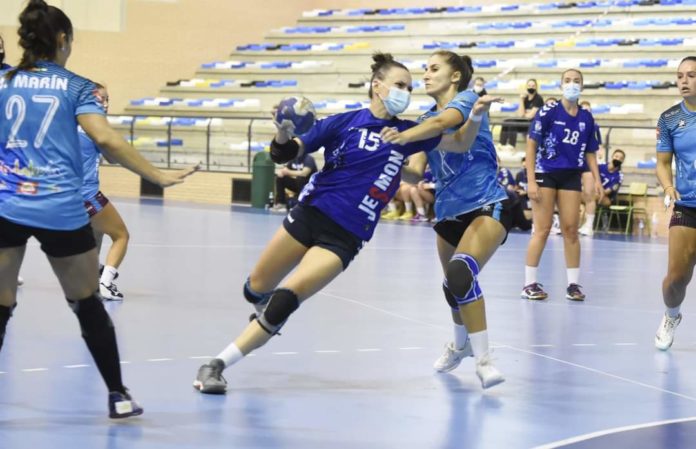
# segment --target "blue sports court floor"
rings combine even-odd
[[[565,272],[561,237],[551,237],[542,261],[541,279],[552,296],[543,304],[519,299],[528,234],[512,234],[482,273],[495,360],[508,379],[506,383],[482,392],[470,358],[451,374],[435,375],[431,366],[450,337],[449,313],[440,290],[441,274],[434,245],[434,232],[427,226],[380,225],[375,237],[343,275],[294,314],[281,336],[225,373],[231,388],[226,396],[202,396],[190,387],[199,365],[224,347],[244,327],[251,309],[241,296],[242,285],[259,252],[281,222],[282,216],[226,208],[152,202],[116,201],[133,237],[118,283],[127,301],[107,304],[117,326],[126,383],[145,408],[143,417],[116,424],[106,417],[106,391],[81,340],[76,319],[66,305],[45,258],[32,242],[21,273],[26,281],[0,357],[0,449],[31,448],[373,448],[662,448],[679,449],[696,447],[696,335],[688,293],[683,322],[670,353],[655,351],[652,338],[662,315],[660,284],[666,268],[666,243],[583,238],[582,281],[589,299],[584,303],[571,303],[564,299]]]

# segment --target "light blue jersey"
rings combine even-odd
[[[657,131],[657,152],[673,152],[676,162],[676,189],[682,198],[676,204],[689,207],[696,207],[696,112],[688,111],[683,102],[668,109],[659,116]]]
[[[91,200],[95,197],[99,190],[99,169],[101,152],[94,142],[84,131],[81,127],[78,127],[78,132],[82,156],[83,174],[83,184],[80,192],[85,200]]]
[[[478,134],[469,151],[465,153],[451,153],[440,150],[428,152],[428,161],[436,183],[434,209],[437,221],[451,219],[493,203],[507,199],[507,195],[504,189],[497,181],[497,160],[487,114],[482,120]],[[458,110],[466,122],[474,104],[479,97],[473,91],[462,91],[445,106]],[[435,106],[419,118],[420,122],[439,114]],[[449,130],[448,133],[455,132],[458,127]]]
[[[5,72],[0,72],[0,180],[0,216],[18,224],[53,230],[72,230],[87,225],[88,219],[80,191],[83,181],[83,169],[77,127],[77,116],[84,114],[105,114],[104,110],[97,97],[95,84],[51,62],[39,62],[36,69],[18,72],[10,82],[4,76]]]

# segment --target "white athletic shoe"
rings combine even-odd
[[[655,336],[655,344],[656,348],[665,351],[670,348],[673,342],[675,330],[680,323],[682,318],[681,314],[674,318],[671,318],[665,313]]]
[[[578,229],[579,234],[586,236],[593,236],[594,233],[592,228],[588,226],[583,226]]]
[[[20,276],[18,276],[17,283],[18,286],[22,286],[24,283],[24,281],[22,277]]]
[[[480,380],[483,388],[486,389],[499,384],[505,381],[505,378],[499,370],[493,366],[490,356],[487,354],[476,361],[476,373]]]
[[[123,301],[124,296],[118,289],[113,282],[108,286],[103,283],[100,283],[99,288],[100,294],[104,300],[109,301]]]
[[[444,373],[455,369],[461,362],[463,358],[474,356],[469,338],[467,340],[465,346],[459,350],[455,349],[453,342],[450,342],[445,345],[445,352],[434,362],[434,369],[438,372]]]
[[[560,225],[560,220],[558,214],[554,214],[553,217],[552,226],[550,230],[550,234],[553,235],[559,235],[562,233]]]

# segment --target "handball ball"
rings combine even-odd
[[[294,126],[293,135],[302,135],[309,131],[314,124],[316,117],[316,112],[314,106],[311,101],[304,97],[287,97],[279,102],[275,116],[275,121],[282,127],[287,127],[289,122]]]

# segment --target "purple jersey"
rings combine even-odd
[[[309,132],[300,137],[307,154],[324,148],[325,165],[321,171],[312,176],[300,195],[300,202],[316,207],[342,227],[365,241],[371,238],[383,208],[395,194],[400,182],[400,172],[404,161],[407,157],[420,151],[430,151],[440,143],[440,136],[431,139],[402,146],[381,141],[380,132],[384,127],[394,127],[401,131],[413,127],[417,123],[396,118],[388,120],[376,118],[368,108],[327,117],[318,121]]]
[[[614,172],[610,172],[606,163],[598,165],[602,185],[605,190],[610,189],[613,194],[618,191],[623,180],[623,173],[619,170],[615,170]]]
[[[500,168],[497,175],[497,180],[499,184],[506,188],[509,186],[515,186],[516,184],[515,180],[511,172],[506,168]]]
[[[575,117],[568,114],[562,104],[558,102],[549,106],[545,106],[538,111],[530,127],[529,136],[538,143],[535,168],[536,172],[543,173],[572,169],[581,170],[585,161],[585,152],[596,152],[599,146],[596,135],[594,118],[590,112],[581,108]]]

